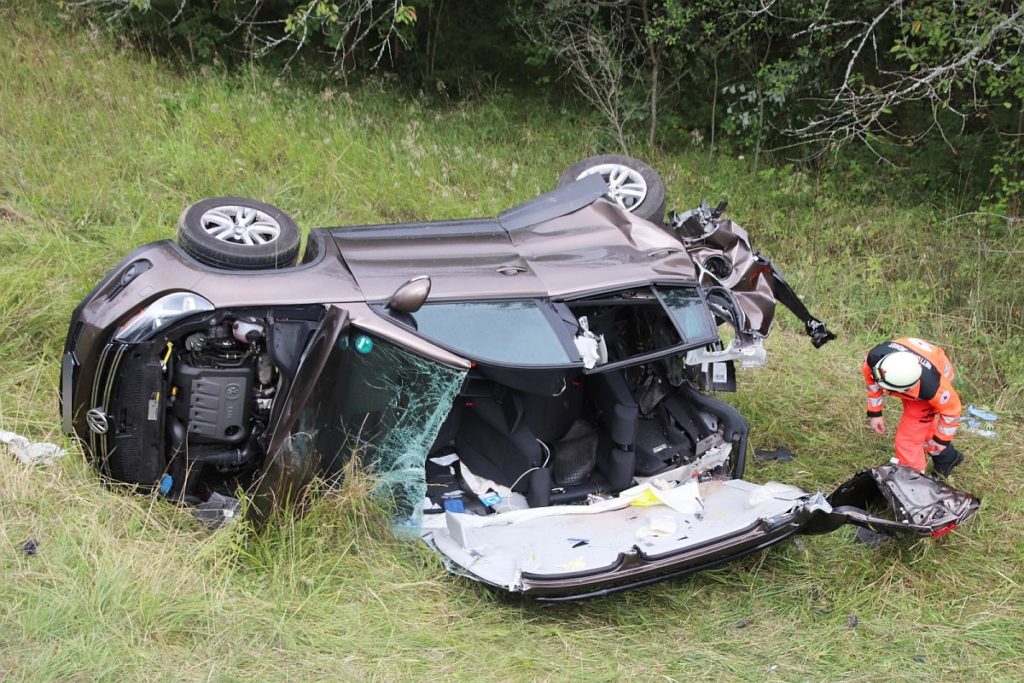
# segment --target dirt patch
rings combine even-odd
[[[0,205],[0,221],[14,223],[23,222],[27,219],[15,210],[9,207]]]

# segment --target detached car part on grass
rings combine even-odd
[[[734,365],[760,365],[778,300],[802,318],[816,347],[832,335],[808,313],[775,267],[752,250],[747,233],[705,205],[660,224],[638,215],[648,197],[659,202],[652,217],[660,221],[665,188],[649,167],[636,167],[646,191],[640,202],[606,200],[610,182],[631,191],[632,176],[614,166],[640,163],[624,157],[600,157],[572,169],[579,179],[493,218],[314,229],[297,264],[299,233],[293,222],[276,208],[240,197],[205,200],[185,210],[179,222],[179,244],[166,240],[143,246],[128,256],[75,308],[60,372],[63,421],[104,476],[197,508],[207,520],[235,514],[234,497],[245,491],[254,523],[267,523],[275,509],[298,500],[315,478],[335,483],[354,454],[372,473],[400,528],[433,546],[453,570],[500,588],[551,601],[604,594],[717,565],[772,545],[796,533],[818,533],[849,523],[889,533],[942,534],[972,516],[979,501],[925,476],[888,466],[862,472],[827,498],[783,484],[742,481],[749,426],[739,411],[704,392],[735,387]],[[717,333],[721,324],[733,327],[733,340],[726,348]]]

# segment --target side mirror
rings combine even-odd
[[[420,309],[425,302],[431,290],[431,281],[428,275],[423,275],[412,278],[398,287],[388,300],[386,305],[389,311],[396,313],[414,313]]]

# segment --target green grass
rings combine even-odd
[[[742,374],[736,402],[753,422],[753,446],[789,445],[799,456],[793,464],[751,464],[748,476],[828,490],[855,470],[887,459],[890,441],[869,434],[863,424],[858,366],[863,350],[888,333],[914,333],[941,341],[957,360],[964,399],[992,406],[1001,416],[998,440],[962,436],[968,459],[954,483],[985,498],[977,520],[939,542],[909,540],[875,551],[851,543],[852,529],[793,542],[725,568],[599,601],[552,608],[498,599],[474,584],[449,576],[425,547],[392,539],[366,500],[362,478],[255,540],[238,527],[210,535],[181,510],[102,486],[77,449],[59,465],[33,470],[0,453],[0,673],[12,679],[243,679],[842,680],[1023,679],[1024,675],[1024,439],[1019,435],[1024,394],[1019,256],[1024,237],[1008,222],[958,214],[954,198],[906,203],[870,193],[876,185],[862,178],[814,177],[793,169],[750,171],[749,161],[693,151],[652,155],[678,204],[728,197],[732,215],[780,265],[819,315],[837,328],[842,338],[815,352],[785,311],[770,342],[770,366]],[[492,214],[551,187],[560,170],[599,148],[588,118],[503,96],[441,108],[375,86],[310,93],[255,70],[230,76],[215,71],[181,74],[86,31],[55,28],[30,11],[0,11],[0,427],[60,442],[55,396],[59,355],[71,309],[109,268],[135,245],[172,236],[180,208],[206,195],[237,194],[262,198],[287,210],[304,226]],[[28,537],[39,539],[39,554],[26,557],[18,548]]]

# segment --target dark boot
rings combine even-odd
[[[934,471],[943,477],[948,478],[954,469],[964,461],[964,455],[951,445],[947,445],[945,449],[936,454],[932,455],[932,460]]]

